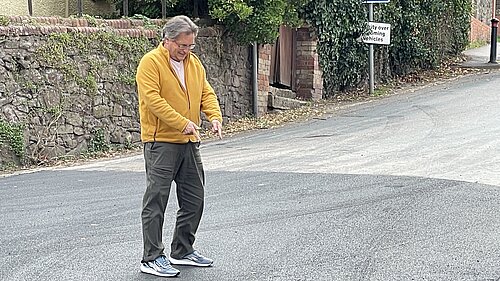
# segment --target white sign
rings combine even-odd
[[[367,0],[363,1],[363,3],[370,4],[384,3],[388,3],[391,1],[389,0]]]
[[[391,25],[389,24],[383,23],[369,22],[368,24],[370,29],[370,33],[362,37],[362,41],[365,43],[372,44],[376,44],[389,45],[390,43],[390,33]]]

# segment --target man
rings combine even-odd
[[[163,30],[163,39],[159,46],[145,55],[139,63],[136,79],[139,97],[139,108],[141,128],[141,138],[144,145],[144,152],[147,186],[143,199],[142,224],[144,251],[140,268],[142,272],[165,277],[177,276],[180,272],[171,265],[211,266],[213,261],[203,256],[193,248],[196,233],[201,219],[204,203],[204,172],[199,150],[200,138],[198,131],[201,120],[200,110],[205,113],[212,126],[212,130],[221,137],[222,119],[220,108],[214,91],[206,79],[205,70],[198,57],[190,52],[194,47],[198,28],[187,16],[176,16],[168,21]],[[169,258],[166,258],[162,241],[164,215],[169,196],[172,180],[176,183],[177,200],[179,205]]]

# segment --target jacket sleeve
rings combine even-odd
[[[174,110],[164,98],[160,96],[160,73],[158,66],[151,57],[147,56],[140,61],[137,71],[136,79],[139,96],[151,112],[153,114],[166,124],[182,132],[190,121]]]
[[[213,89],[209,83],[206,78],[206,73],[204,68],[200,63],[202,70],[202,74],[204,81],[201,100],[201,111],[206,114],[207,117],[210,122],[214,120],[219,120],[222,124],[222,116],[219,104],[218,99]]]

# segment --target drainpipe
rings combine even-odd
[[[69,0],[66,0],[65,3],[65,17],[68,18],[69,16]]]
[[[258,46],[257,42],[252,43],[253,55],[252,73],[253,95],[253,106],[254,116],[258,118],[258,65]]]

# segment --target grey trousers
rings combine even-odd
[[[169,197],[172,181],[175,181],[178,204],[177,218],[171,245],[171,256],[178,259],[194,251],[193,246],[195,239],[195,235],[201,219],[204,205],[204,172],[199,149],[199,143],[193,143],[179,144],[159,142],[144,143],[144,152],[147,187],[143,197],[142,222],[142,227],[144,247],[143,261],[151,261],[164,253],[165,246],[162,241],[164,217],[166,207]]]

